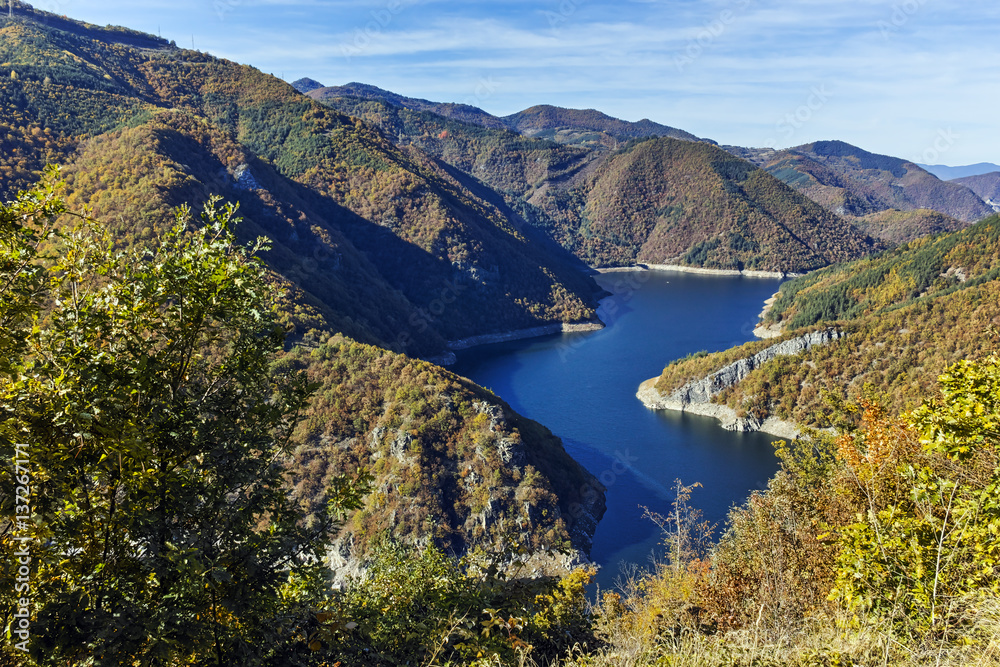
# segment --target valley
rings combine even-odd
[[[16,664],[611,665],[634,648],[635,664],[678,664],[704,646],[716,664],[760,664],[757,638],[799,654],[788,664],[868,664],[871,655],[931,655],[927,636],[955,655],[997,642],[987,618],[996,603],[1000,300],[1000,177],[991,162],[961,168],[918,164],[830,138],[784,148],[726,145],[670,125],[543,103],[499,116],[471,104],[431,101],[362,83],[328,86],[308,77],[295,82],[131,28],[95,25],[11,1],[0,19],[0,444],[5,479],[31,491],[32,511],[4,489],[3,553],[32,544],[32,653],[4,644],[0,659]],[[11,637],[23,599],[5,584],[0,614]],[[840,650],[830,637],[849,628],[876,643]],[[0,578],[14,583],[21,565],[7,557]],[[814,626],[824,653],[809,654]],[[748,653],[739,633],[756,633]]]

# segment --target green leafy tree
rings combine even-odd
[[[49,170],[48,176],[37,189],[24,193],[15,201],[0,208],[0,298],[0,373],[7,375],[12,371],[12,361],[21,356],[24,350],[26,334],[45,292],[45,271],[38,261],[40,247],[52,234],[51,220],[66,211],[62,202],[55,194],[55,170]]]
[[[210,200],[197,226],[189,209],[178,210],[174,227],[152,248],[121,251],[87,218],[58,238],[56,257],[41,273],[37,250],[62,208],[51,173],[45,184],[2,209],[2,317],[8,326],[0,343],[7,354],[0,375],[0,410],[5,484],[11,484],[13,443],[27,444],[32,475],[33,554],[31,659],[40,664],[296,664],[305,659],[311,602],[322,565],[320,550],[335,524],[335,510],[357,506],[358,487],[341,478],[328,506],[305,522],[303,510],[289,494],[285,477],[290,435],[310,388],[298,373],[272,370],[285,333],[275,320],[275,287],[255,255],[265,246],[239,247],[232,236],[235,208]]]
[[[940,377],[941,397],[920,407],[908,416],[909,426],[918,437],[925,456],[898,467],[893,479],[883,479],[879,485],[904,486],[912,490],[909,498],[880,507],[874,506],[842,530],[834,596],[852,609],[888,619],[900,633],[919,640],[948,640],[980,596],[1000,593],[1000,472],[1000,358],[993,356],[981,361],[960,361]],[[893,433],[870,428],[865,437],[893,442],[912,436],[900,429]]]
[[[581,648],[594,641],[591,616],[587,611],[585,589],[595,571],[582,566],[562,577],[522,576],[524,550],[512,545],[495,552],[476,550],[458,561],[433,546],[416,548],[385,539],[377,544],[367,574],[355,580],[321,617],[325,628],[316,636],[332,663],[348,665],[496,665],[553,664],[574,647]]]

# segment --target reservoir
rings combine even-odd
[[[729,508],[744,501],[753,489],[763,489],[778,466],[769,434],[726,432],[715,419],[669,411],[650,411],[634,396],[641,381],[657,376],[668,362],[698,351],[719,351],[754,339],[752,332],[765,299],[777,291],[780,280],[653,271],[607,272],[596,277],[598,284],[613,295],[603,300],[598,314],[607,326],[600,331],[566,334],[488,345],[460,352],[454,371],[493,391],[522,414],[545,425],[562,438],[567,451],[607,486],[607,511],[596,530],[591,558],[602,567],[597,580],[604,589],[612,586],[623,564],[649,565],[650,557],[664,555],[658,530],[643,514],[643,507],[665,514],[670,510],[674,480],[703,485],[694,491],[690,502],[717,526],[715,537],[720,535]]]

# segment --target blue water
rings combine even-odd
[[[600,275],[597,280],[612,296],[603,301],[599,313],[607,327],[601,331],[560,335],[484,346],[461,352],[454,370],[495,392],[521,414],[541,422],[562,438],[567,451],[607,486],[607,511],[595,534],[591,558],[602,567],[597,583],[610,588],[625,563],[647,566],[651,556],[663,555],[658,529],[643,516],[643,507],[665,514],[670,508],[674,479],[701,484],[690,501],[721,529],[729,508],[744,501],[752,490],[763,488],[778,467],[769,435],[735,433],[723,430],[714,419],[666,411],[650,411],[634,396],[641,381],[659,375],[667,362],[700,350],[719,351],[753,339],[752,331],[764,300],[779,288],[777,279],[710,276],[668,272],[625,272]]]

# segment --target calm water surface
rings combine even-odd
[[[669,272],[625,272],[600,275],[596,281],[613,295],[602,302],[600,317],[608,326],[602,331],[559,335],[480,347],[459,353],[455,371],[494,391],[520,413],[544,424],[563,439],[567,451],[607,486],[607,511],[595,534],[592,559],[602,566],[598,581],[603,588],[612,585],[623,563],[648,564],[651,553],[662,554],[656,528],[643,516],[642,506],[663,513],[669,511],[674,479],[704,485],[693,494],[691,502],[721,527],[729,508],[742,502],[752,490],[762,488],[777,468],[769,435],[727,432],[714,419],[645,408],[635,395],[639,382],[658,375],[667,362],[700,350],[719,351],[749,341],[763,301],[779,288],[777,279],[708,276]]]

